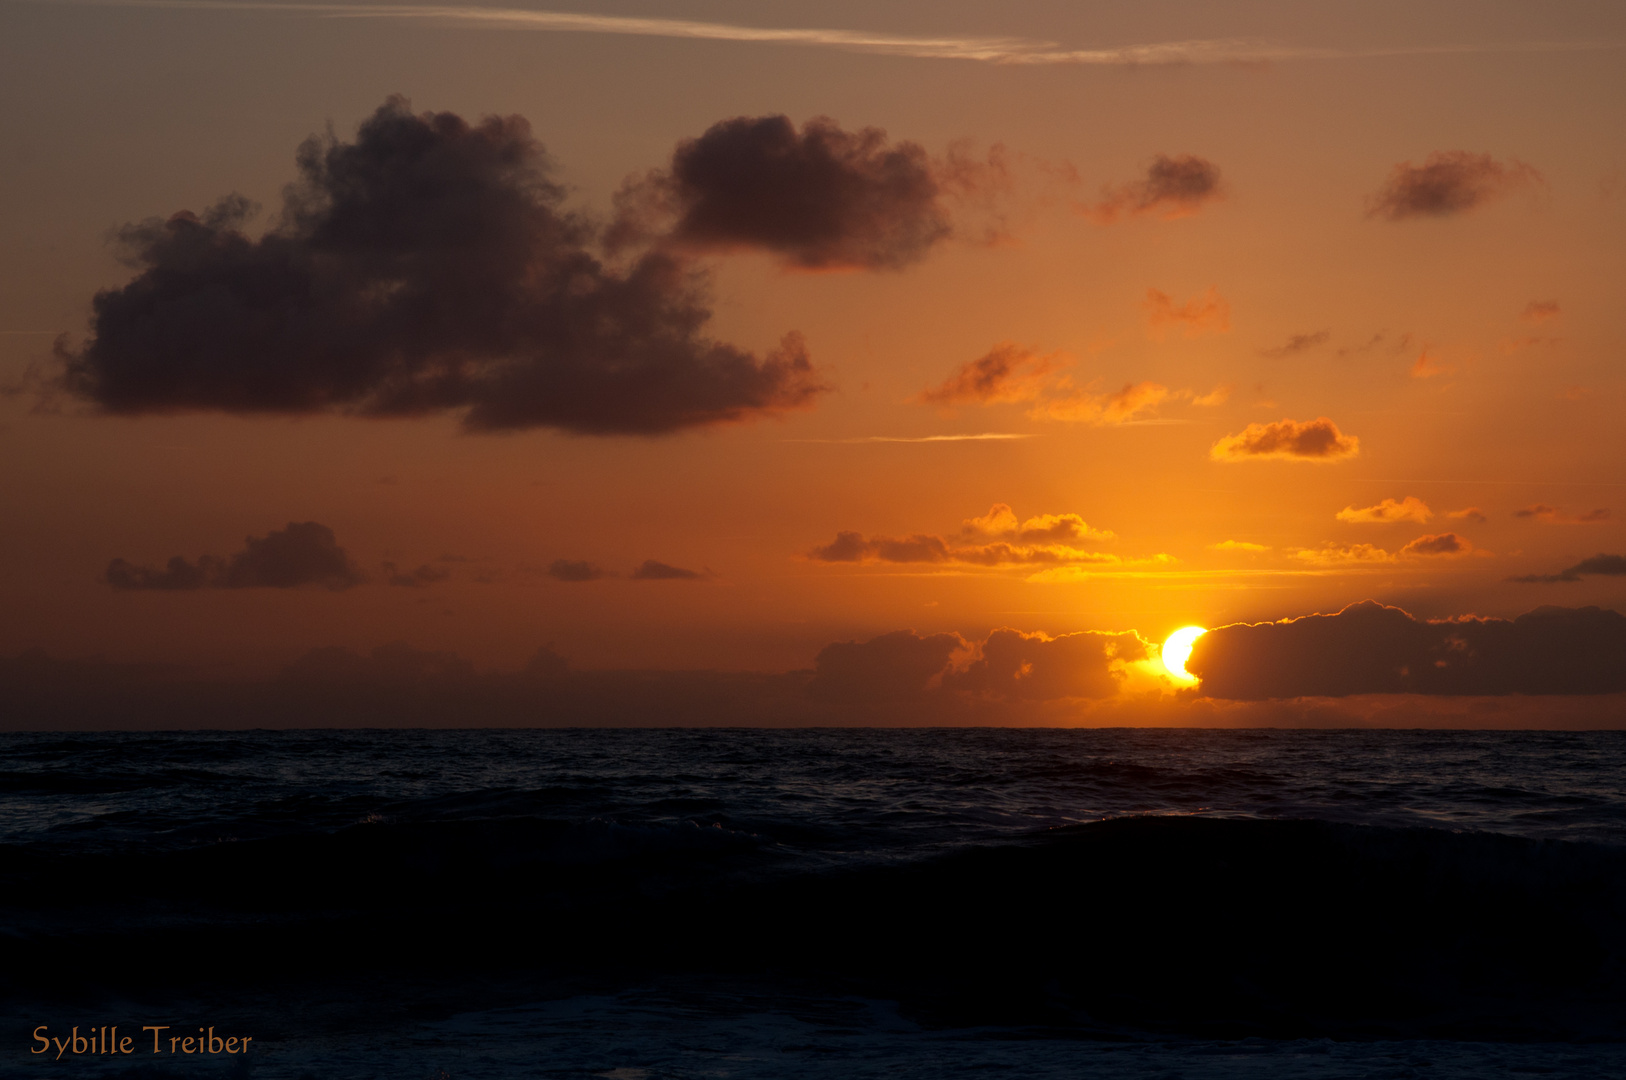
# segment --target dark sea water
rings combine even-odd
[[[481,1078],[1052,1077],[1626,1077],[1626,733],[955,730],[312,731],[0,735],[0,1013],[3,1075]],[[115,1024],[140,1037],[142,1024],[253,1034],[248,1056],[29,1054],[39,1024],[53,1035]]]

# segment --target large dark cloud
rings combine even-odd
[[[252,208],[232,195],[200,215],[186,212],[125,227],[119,237],[138,275],[125,286],[99,293],[94,300],[94,335],[78,352],[58,343],[66,389],[118,415],[204,409],[242,413],[348,412],[394,417],[460,409],[470,430],[552,427],[587,434],[661,433],[805,405],[822,389],[795,334],[762,359],[703,334],[710,317],[701,275],[668,248],[651,249],[617,272],[593,257],[594,230],[561,208],[562,190],[548,180],[548,158],[521,117],[486,117],[474,125],[450,113],[413,114],[404,100],[394,97],[362,124],[354,142],[312,137],[298,150],[298,179],[286,190],[281,216],[258,240],[242,231]]]
[[[1401,609],[1367,601],[1330,615],[1317,614],[1278,622],[1224,626],[1199,636],[1185,667],[1201,679],[1200,692],[1211,697],[1252,700],[1314,696],[1398,693],[1473,695],[1524,694],[1594,694],[1626,691],[1626,615],[1594,607],[1575,609],[1543,607],[1512,620],[1473,617],[1436,621],[1420,621]]]
[[[244,550],[227,559],[203,555],[195,563],[181,556],[172,557],[163,569],[136,565],[118,557],[111,561],[105,573],[105,581],[116,589],[181,591],[211,588],[295,587],[315,584],[340,591],[365,580],[327,526],[315,522],[289,523],[284,530],[273,530],[263,537],[246,537]],[[427,566],[404,576],[388,563],[386,580],[393,584],[427,585],[447,576]]]
[[[1615,576],[1626,576],[1626,556],[1599,553],[1555,574],[1543,575],[1535,574],[1512,577],[1508,581],[1523,583],[1568,583],[1579,582],[1584,575]]]
[[[904,701],[920,698],[934,682],[938,685],[953,653],[967,646],[958,634],[939,633],[923,637],[905,629],[861,642],[835,642],[821,649],[815,660],[815,673],[807,691],[814,700],[858,704]]]
[[[1368,214],[1393,221],[1425,216],[1442,217],[1463,213],[1512,190],[1541,182],[1541,176],[1535,169],[1513,158],[1507,165],[1486,154],[1475,154],[1464,151],[1432,152],[1421,166],[1415,166],[1409,161],[1396,165],[1385,185],[1369,199]]]
[[[952,178],[942,176],[919,145],[905,141],[890,144],[884,131],[870,127],[851,133],[824,116],[806,122],[799,133],[787,116],[731,118],[676,146],[670,166],[629,183],[618,196],[619,217],[612,234],[618,240],[646,239],[657,234],[684,247],[709,250],[764,249],[778,254],[795,266],[810,269],[903,267],[920,259],[952,231],[951,216],[942,202]]]
[[[1118,692],[1121,677],[1112,662],[1143,660],[1149,655],[1145,643],[1135,632],[1111,633],[1082,632],[1053,637],[1040,633],[1025,633],[1011,629],[994,630],[981,645],[979,658],[960,671],[951,672],[943,681],[946,688],[1015,700],[1044,701],[1067,698],[1109,698]]]

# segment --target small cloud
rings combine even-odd
[[[981,357],[964,365],[937,387],[923,391],[910,400],[918,403],[941,406],[1031,401],[1038,397],[1044,388],[1046,377],[1065,362],[1059,352],[1043,355],[1010,342],[1003,342]]]
[[[1423,525],[1433,514],[1424,502],[1412,496],[1407,496],[1398,502],[1391,498],[1386,498],[1376,505],[1364,508],[1347,507],[1335,514],[1336,520],[1348,523],[1381,523],[1412,522]]]
[[[115,589],[177,591],[224,588],[290,588],[319,584],[333,590],[345,590],[365,580],[328,527],[315,522],[289,523],[284,530],[273,530],[263,537],[246,537],[244,550],[227,560],[205,554],[194,563],[181,556],[172,557],[163,569],[135,565],[121,558],[112,559],[104,574],[104,580]]]
[[[1464,555],[1474,551],[1473,545],[1467,540],[1454,533],[1421,536],[1405,545],[1397,554],[1401,557],[1431,557]]]
[[[634,580],[697,580],[706,577],[704,573],[672,566],[649,558],[632,571],[630,577]]]
[[[1549,575],[1527,575],[1507,578],[1509,582],[1526,583],[1571,583],[1579,581],[1583,575],[1614,576],[1626,576],[1626,556],[1599,553],[1555,574]]]
[[[1226,436],[1215,443],[1210,452],[1211,459],[1217,461],[1234,461],[1274,459],[1319,462],[1331,462],[1351,458],[1359,453],[1359,438],[1342,434],[1335,423],[1325,416],[1303,422],[1286,419],[1272,423],[1253,423],[1240,433]]]
[[[1267,358],[1280,359],[1306,352],[1329,341],[1331,336],[1329,329],[1312,333],[1293,334],[1282,345],[1260,350],[1260,355]]]
[[[1240,552],[1257,553],[1272,550],[1267,546],[1253,543],[1230,540],[1208,545],[1209,550],[1228,552]]]
[[[1093,528],[1078,514],[1040,514],[1021,521],[1008,504],[994,504],[986,514],[963,521],[959,537],[920,533],[902,537],[878,535],[867,537],[857,531],[840,531],[831,543],[808,550],[807,559],[830,563],[864,563],[871,562],[978,566],[985,567],[1116,563],[1116,557],[1078,548],[1077,544],[1113,539],[1113,532]]]
[[[1153,159],[1144,178],[1128,184],[1104,188],[1101,202],[1093,206],[1079,204],[1076,209],[1098,224],[1110,224],[1121,215],[1141,216],[1155,214],[1168,221],[1196,214],[1205,204],[1221,197],[1220,170],[1211,162],[1190,154],[1171,157],[1160,154]]]
[[[1193,394],[1190,400],[1193,405],[1201,407],[1214,407],[1222,404],[1229,399],[1235,388],[1233,384],[1221,384],[1205,395],[1197,396]]]
[[[1578,514],[1565,514],[1562,508],[1538,503],[1512,512],[1515,518],[1538,521],[1555,524],[1593,524],[1607,521],[1611,516],[1608,508],[1600,508]]]
[[[598,580],[606,576],[606,571],[591,562],[561,559],[556,559],[549,566],[546,571],[549,576],[562,582],[577,583]]]
[[[1441,360],[1437,351],[1433,346],[1427,345],[1421,351],[1410,369],[1410,373],[1413,378],[1427,378],[1454,372],[1455,368],[1446,364]]]
[[[1155,338],[1171,327],[1178,327],[1187,339],[1207,333],[1221,333],[1230,331],[1230,315],[1228,303],[1218,294],[1216,289],[1210,287],[1201,294],[1179,305],[1168,295],[1154,288],[1148,288],[1143,306],[1146,311],[1148,326]]]
[[[1317,549],[1299,549],[1290,553],[1292,558],[1319,566],[1354,565],[1391,563],[1396,561],[1396,555],[1368,543],[1345,545],[1329,543]]]
[[[1560,306],[1557,300],[1531,301],[1524,309],[1520,316],[1520,320],[1531,323],[1543,323],[1557,318],[1560,314]]]
[[[384,562],[382,565],[385,575],[384,581],[391,586],[421,588],[447,580],[451,575],[448,569],[427,564],[421,565],[414,570],[402,571],[394,562]]]
[[[1543,178],[1535,169],[1513,158],[1505,165],[1486,154],[1474,154],[1463,151],[1433,152],[1420,167],[1408,161],[1395,166],[1386,184],[1368,200],[1368,215],[1394,221],[1417,217],[1446,217],[1466,212],[1511,191],[1541,183]]]
[[[1157,407],[1171,396],[1167,387],[1150,381],[1127,385],[1113,394],[1096,394],[1076,389],[1065,396],[1044,400],[1028,414],[1033,418],[1111,425],[1135,422],[1155,413]]]
[[[1457,520],[1463,520],[1481,524],[1487,523],[1488,519],[1484,512],[1479,507],[1469,507],[1459,510],[1447,512],[1444,517]]]

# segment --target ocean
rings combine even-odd
[[[0,985],[3,1076],[506,1078],[1365,1077],[1626,1076],[1626,732],[1054,730],[614,730],[14,733],[0,736]]]

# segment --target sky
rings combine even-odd
[[[429,4],[0,0],[0,506],[0,676],[60,704],[72,683],[282,687],[320,668],[330,680],[486,679],[566,681],[581,713],[658,721],[677,679],[716,681],[679,719],[749,722],[1330,723],[1617,725],[1626,714],[1626,386],[1619,300],[1626,276],[1626,11],[1599,3],[615,3],[503,8]],[[1205,627],[1184,680],[1158,662],[1158,643],[1181,626]],[[614,671],[649,673],[651,699],[616,698]],[[61,716],[111,724],[105,701]],[[510,686],[502,723],[531,715]]]

